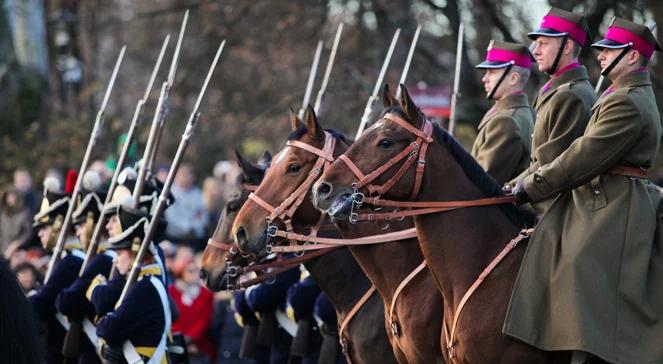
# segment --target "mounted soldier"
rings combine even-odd
[[[72,283],[76,278],[84,257],[84,253],[77,239],[67,238],[64,245],[62,259],[55,265],[49,280],[33,294],[29,294],[29,300],[41,320],[46,321],[47,347],[46,363],[63,363],[63,358],[61,352],[64,338],[68,324],[66,320],[56,309],[55,303],[57,295]],[[44,248],[48,252],[52,251],[57,238],[63,225],[64,217],[69,207],[71,194],[76,180],[76,173],[72,171],[67,175],[67,181],[65,190],[61,192],[59,182],[53,178],[47,178],[44,183],[44,196],[40,210],[34,217],[33,227],[38,230],[38,234]]]
[[[604,75],[614,82],[593,107],[593,113],[583,135],[572,143],[566,151],[517,182],[514,192],[521,200],[542,201],[551,199],[551,205],[532,235],[517,279],[504,325],[504,333],[546,350],[573,350],[577,362],[583,362],[590,353],[590,363],[662,363],[663,356],[663,292],[657,285],[663,278],[661,227],[660,195],[655,185],[645,177],[655,158],[661,134],[661,123],[649,74],[645,67],[654,51],[661,49],[648,27],[622,19],[616,19],[609,28],[604,39],[591,45],[601,51],[598,57]],[[568,116],[562,112],[559,118]]]
[[[491,175],[501,185],[516,177],[529,166],[531,150],[531,136],[533,128],[533,111],[529,104],[527,96],[523,91],[524,87],[528,80],[533,57],[527,47],[522,44],[502,42],[492,40],[489,45],[485,61],[475,67],[486,71],[482,80],[489,100],[495,100],[495,104],[485,115],[478,126],[478,134],[471,151],[472,155],[487,173]]]
[[[524,177],[533,173],[541,166],[549,163],[567,149],[572,142],[582,134],[591,115],[591,109],[597,97],[589,81],[586,68],[578,63],[578,57],[589,36],[588,29],[584,16],[553,7],[543,18],[539,29],[527,35],[534,41],[534,48],[532,52],[538,65],[539,70],[551,76],[550,80],[538,91],[533,104],[536,114],[532,139],[532,149],[531,164],[519,177]],[[542,214],[551,203],[550,199],[532,204],[537,214]],[[514,186],[515,179],[505,187],[509,189]]]

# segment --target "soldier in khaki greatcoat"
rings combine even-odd
[[[532,56],[527,47],[521,44],[493,41],[489,45],[485,61],[475,67],[479,69],[485,69],[485,74],[482,80],[484,84],[488,99],[495,100],[495,105],[485,114],[478,127],[478,134],[472,148],[471,154],[483,168],[489,174],[501,185],[516,177],[529,165],[531,149],[531,136],[533,128],[533,111],[523,90],[529,77],[532,60]]]
[[[532,174],[518,180],[513,192],[523,200],[542,201],[556,196],[531,237],[514,289],[503,330],[507,334],[544,350],[575,350],[574,357],[591,354],[590,363],[663,363],[663,289],[659,286],[663,280],[663,224],[658,190],[646,177],[647,169],[652,165],[659,146],[661,123],[649,74],[646,68],[649,58],[660,47],[647,27],[622,19],[616,19],[609,28],[604,39],[592,45],[602,51],[598,57],[605,76],[614,82],[593,107],[593,113],[583,136],[575,140],[567,150]]]
[[[522,173],[520,177],[532,174],[541,166],[549,163],[567,149],[572,142],[582,134],[591,115],[591,108],[597,98],[592,86],[589,82],[586,68],[577,62],[582,47],[588,39],[588,29],[584,17],[561,9],[552,8],[542,21],[539,29],[527,35],[535,42],[533,53],[539,69],[552,77],[538,92],[535,97],[533,106],[536,112],[532,145],[531,165]],[[550,204],[550,199],[532,204],[538,214],[542,214]],[[512,188],[514,180],[505,187]]]

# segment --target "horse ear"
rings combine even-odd
[[[307,128],[309,134],[317,139],[324,138],[324,133],[322,128],[319,124],[313,107],[309,104],[306,111],[305,118],[305,125]]]
[[[393,97],[390,91],[388,84],[385,84],[383,88],[382,95],[382,100],[384,108],[385,108],[393,106],[397,104],[397,100]]]
[[[404,84],[400,84],[401,91],[400,98],[400,104],[402,109],[406,114],[412,122],[419,119],[419,114],[418,107],[414,103],[414,102],[410,96],[408,90]]]
[[[262,176],[265,172],[251,162],[241,153],[236,149],[234,149],[237,159],[238,164],[240,168],[245,179],[250,181],[254,179],[253,177],[257,175],[258,176]]]
[[[258,165],[262,166],[267,167],[271,164],[272,157],[271,153],[267,150],[265,150],[261,156],[258,161]]]
[[[296,131],[300,126],[304,126],[303,125],[302,121],[298,118],[297,114],[291,107],[290,109],[290,121],[291,129],[292,131]]]

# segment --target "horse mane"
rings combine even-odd
[[[489,197],[504,196],[501,186],[490,176],[453,136],[437,124],[433,123],[434,129],[434,135],[447,150],[454,159],[461,167],[467,177],[480,191],[484,197]],[[520,207],[509,204],[498,205],[502,210],[513,223],[519,226],[533,226],[535,223],[536,216],[532,213]],[[382,114],[393,113],[406,120],[410,119],[399,106],[392,106],[385,109]],[[419,110],[419,117],[423,119],[425,116]]]
[[[330,133],[335,139],[344,143],[349,146],[353,143],[353,140],[349,138],[342,133],[332,129],[323,129]],[[304,125],[300,125],[297,130],[293,131],[288,135],[287,140],[291,141],[300,139],[302,136],[308,132],[308,130]]]

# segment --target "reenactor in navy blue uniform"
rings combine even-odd
[[[298,281],[300,274],[299,268],[294,268],[275,276],[273,282],[266,282],[250,287],[245,293],[248,306],[259,315],[260,321],[260,326],[258,332],[258,344],[271,346],[269,363],[273,364],[280,363],[287,363],[289,356],[289,349],[292,341],[292,337],[285,329],[284,325],[277,325],[275,322],[275,315],[280,314],[287,320],[287,316],[283,311],[288,288],[293,284]],[[293,321],[292,326],[296,326]]]
[[[100,319],[97,326],[97,334],[102,342],[101,354],[108,360],[119,361],[129,356],[126,343],[130,343],[133,348],[129,351],[140,356],[145,362],[156,363],[167,363],[166,355],[167,335],[170,329],[171,319],[170,305],[168,301],[166,288],[163,281],[163,273],[161,265],[157,263],[155,249],[150,249],[147,253],[143,262],[138,280],[128,290],[125,298],[117,308]],[[149,226],[149,215],[140,210],[130,208],[124,206],[120,208],[119,220],[123,227],[129,222],[134,222],[123,229],[122,233],[110,239],[110,248],[117,251],[116,265],[119,273],[123,276],[127,274]],[[93,302],[97,289],[91,286]]]
[[[233,292],[231,304],[233,310],[236,323],[244,330],[240,347],[239,358],[244,359],[253,359],[259,363],[269,363],[270,348],[265,346],[261,346],[256,343],[259,320],[254,311],[249,306],[246,300],[245,291],[238,290]]]
[[[336,358],[336,362],[340,364],[346,363],[345,356],[341,354],[342,350],[339,340],[338,331],[338,323],[336,310],[326,294],[322,291],[316,299],[313,314],[318,324],[319,330],[323,340],[319,358],[319,362],[333,362],[333,358]]]
[[[300,266],[301,270],[300,280],[288,288],[286,302],[286,311],[290,319],[297,323],[297,330],[290,350],[291,358],[291,362],[313,363],[317,362],[321,340],[318,329],[313,317],[313,313],[316,300],[321,291],[316,283],[303,266]]]
[[[66,333],[62,323],[66,323],[66,319],[56,311],[55,302],[57,295],[77,278],[85,254],[80,248],[78,241],[74,239],[70,239],[65,242],[62,259],[54,267],[48,281],[33,294],[29,294],[29,300],[41,320],[46,321],[47,339],[47,363],[55,363],[60,364],[64,361],[61,353],[64,337]],[[59,192],[59,183],[54,179],[48,178],[44,184],[44,196],[40,210],[35,216],[33,225],[38,231],[39,237],[45,250],[49,251],[53,249],[61,228],[70,203],[70,194],[63,192]],[[68,180],[68,185],[75,176],[69,175]]]
[[[131,168],[126,168],[118,177],[118,184],[108,205],[103,208],[103,214],[109,218],[106,228],[111,238],[122,233],[128,227],[134,224],[137,220],[137,216],[144,217],[148,216],[146,212],[152,210],[153,205],[161,191],[161,185],[154,179],[147,179],[139,204],[140,213],[121,204],[130,202],[137,177],[136,171]],[[106,274],[101,273],[96,275],[86,289],[86,297],[92,304],[98,317],[100,317],[114,310],[117,301],[126,282],[123,274],[116,274],[111,278]],[[165,270],[163,254],[158,246],[151,247],[163,273]],[[156,242],[165,230],[165,226],[160,226],[155,237]],[[167,285],[165,272],[162,277],[163,282]],[[168,199],[172,202],[170,195]]]
[[[70,321],[82,321],[86,318],[94,322],[95,312],[94,307],[86,298],[85,294],[92,280],[99,274],[108,277],[112,267],[112,262],[115,256],[115,251],[104,249],[108,244],[104,242],[99,245],[98,253],[91,259],[82,275],[75,280],[73,284],[64,290],[58,295],[56,304],[59,311],[68,317]],[[75,227],[77,235],[83,249],[87,250],[94,227],[101,213],[106,192],[100,189],[95,191],[85,191],[81,202],[72,215],[72,223]],[[100,362],[95,346],[98,343],[82,338],[79,363],[83,364]]]

